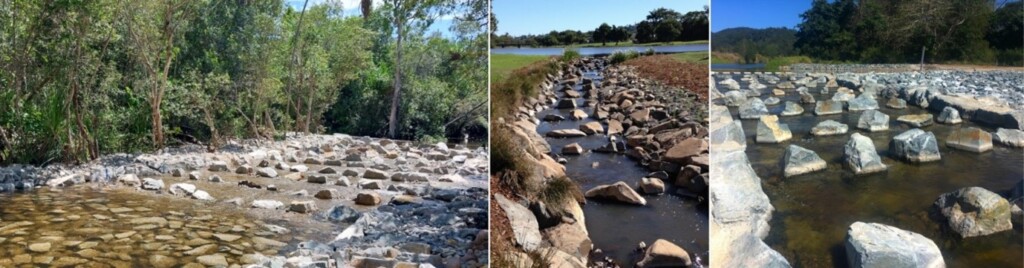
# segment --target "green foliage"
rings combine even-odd
[[[563,54],[561,57],[561,61],[566,62],[568,62],[577,59],[581,57],[581,55],[579,52],[576,48],[570,48],[572,47],[564,49]]]
[[[780,67],[800,63],[811,63],[814,61],[810,58],[805,56],[788,56],[786,57],[778,57],[772,58],[767,61],[765,65],[765,71],[780,71]]]
[[[1022,48],[1020,35],[1024,17],[1020,2],[996,4],[988,1],[925,0],[903,1],[875,1],[865,2],[850,0],[829,1],[817,0],[812,3],[812,7],[801,15],[803,20],[796,35],[795,47],[799,49],[801,54],[827,61],[848,61],[882,63],[915,63],[920,61],[924,49],[925,62],[975,63],[990,64],[997,63],[1004,64],[1019,61],[1019,57],[1012,59],[1013,53],[1004,54],[998,51]]]
[[[426,10],[435,16],[454,15],[458,21],[446,38],[426,34],[427,19],[411,23],[404,46],[408,63],[394,63],[395,32],[386,14],[396,14],[389,4],[372,11],[370,17],[343,16],[343,8],[334,2],[312,5],[299,11],[279,0],[261,1],[44,1],[0,1],[0,53],[0,134],[0,164],[17,163],[39,164],[86,161],[112,152],[140,152],[161,148],[164,131],[168,144],[195,143],[216,145],[225,138],[251,138],[280,139],[287,131],[339,131],[357,135],[384,135],[394,69],[406,71],[400,138],[436,141],[468,131],[486,136],[486,110],[475,104],[486,103],[486,15],[485,1],[432,1],[418,10],[400,10],[415,13]]]
[[[712,34],[712,40],[714,44],[712,51],[726,53],[733,53],[742,56],[742,63],[760,63],[766,58],[785,56],[797,55],[797,51],[794,47],[797,31],[792,29],[784,28],[774,28],[756,29],[742,27],[725,29]]]
[[[628,42],[634,44],[652,44],[656,42],[672,44],[676,42],[707,40],[709,32],[709,8],[705,6],[703,10],[693,11],[682,14],[671,9],[661,8],[653,10],[645,19],[633,25],[613,26],[603,23],[591,31],[585,32],[571,30],[559,31],[552,31],[546,34],[536,35],[511,36],[507,33],[503,35],[493,34],[492,45],[501,47],[512,46],[544,47],[580,45],[591,43],[597,43],[603,46],[610,42]]]
[[[633,50],[628,50],[624,51],[620,50],[612,53],[610,57],[610,64],[618,64],[627,61],[627,60],[636,58],[640,56],[640,54]]]

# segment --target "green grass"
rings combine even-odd
[[[504,80],[512,71],[526,66],[532,63],[547,59],[551,56],[537,55],[520,55],[498,54],[491,54],[491,67],[492,83],[497,84]]]
[[[774,72],[779,71],[780,67],[794,64],[799,63],[811,63],[815,62],[809,57],[805,56],[787,56],[783,57],[778,57],[769,59],[765,65],[765,71]]]
[[[708,52],[689,52],[669,54],[672,58],[685,63],[702,63],[706,64],[708,60]]]

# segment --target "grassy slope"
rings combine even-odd
[[[491,54],[491,84],[498,84],[502,81],[513,71],[521,68],[535,62],[549,58],[551,56],[535,55],[517,55],[495,54]]]
[[[680,53],[668,54],[674,59],[685,63],[689,63],[708,64],[708,52],[686,52],[684,53]]]

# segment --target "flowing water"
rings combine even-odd
[[[929,217],[931,206],[940,195],[965,187],[976,186],[1007,196],[1007,192],[1024,177],[1024,151],[995,144],[990,152],[976,153],[945,147],[946,136],[953,130],[964,127],[978,127],[990,132],[996,129],[965,122],[958,125],[932,124],[921,129],[934,133],[939,142],[941,161],[915,164],[894,159],[887,150],[892,137],[912,128],[895,120],[901,115],[929,113],[929,111],[910,105],[905,109],[892,109],[885,106],[886,100],[878,99],[880,111],[890,116],[889,131],[869,132],[855,128],[860,112],[845,111],[841,114],[818,116],[813,115],[814,104],[801,104],[805,111],[802,115],[780,117],[780,122],[788,125],[793,134],[792,139],[779,144],[755,144],[756,120],[742,120],[748,140],[747,153],[753,167],[762,180],[764,188],[776,210],[770,223],[772,229],[765,242],[782,254],[796,267],[847,267],[844,241],[848,226],[857,221],[882,223],[921,234],[935,242],[949,267],[1019,267],[1024,261],[1024,238],[1019,228],[985,236],[962,239],[954,232],[941,230],[941,223]],[[871,138],[888,171],[858,176],[843,165],[843,146],[855,131]],[[812,150],[828,163],[826,170],[783,179],[780,162],[789,143]],[[817,137],[810,134],[810,129],[818,123],[830,119],[849,125],[849,131],[843,135]],[[784,96],[777,96],[781,104],[768,107],[771,114],[780,114],[786,101],[799,102],[799,95],[792,89]],[[830,98],[835,89],[830,89],[828,96],[819,95],[822,85],[809,91],[819,101]],[[745,89],[749,83],[740,80],[741,75],[733,75]],[[770,94],[770,86],[761,97],[766,99]],[[730,108],[737,119],[737,108]]]
[[[300,242],[323,235],[315,231],[324,229],[301,225],[297,222],[276,217],[261,217],[232,206],[220,203],[201,203],[167,195],[160,196],[117,187],[113,188],[94,186],[75,186],[67,189],[42,188],[32,192],[0,194],[0,249],[0,267],[49,267],[80,266],[95,267],[166,267],[198,262],[198,257],[206,255],[221,255],[229,263],[241,263],[246,254],[276,255],[295,249]]]
[[[666,194],[658,196],[645,195],[647,206],[639,206],[589,199],[583,207],[588,232],[595,245],[619,264],[629,267],[636,261],[640,253],[635,251],[641,241],[649,244],[658,239],[665,239],[682,247],[702,262],[708,260],[708,217],[706,206],[700,206],[697,201],[670,194],[677,191],[671,183],[666,183]],[[578,156],[566,156],[566,174],[577,182],[584,191],[597,186],[623,181],[630,185],[636,185],[649,172],[635,161],[624,155],[588,152]],[[577,142],[585,149],[592,150],[606,145],[609,138],[601,133],[584,137],[560,139],[546,138],[552,149],[556,154],[566,145]],[[537,131],[542,135],[557,129],[577,129],[580,125],[597,120],[591,118],[577,121],[567,120],[555,122],[540,122]],[[557,114],[569,119],[572,109],[557,109],[551,108],[538,113],[537,117],[542,118],[548,114]],[[598,85],[602,79],[599,71],[584,72],[584,77],[593,79]],[[580,107],[586,114],[593,114],[593,107]],[[576,85],[575,89],[582,92],[581,85]],[[584,103],[584,98],[579,98],[576,103]]]

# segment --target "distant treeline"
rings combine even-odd
[[[726,29],[712,34],[712,41],[714,52],[734,53],[739,56],[742,63],[748,63],[763,62],[766,58],[796,55],[798,51],[793,47],[796,40],[796,30],[785,28],[777,28],[755,29],[743,27]]]
[[[890,63],[920,62],[923,48],[927,63],[966,63],[1016,65],[1024,64],[1024,8],[1021,1],[994,1],[920,0],[903,1],[891,0],[814,0],[810,9],[801,14],[802,21],[796,31],[776,28],[758,30],[745,28],[727,29],[713,34],[713,51],[739,54],[744,61],[756,59],[758,55],[766,57],[802,55],[823,61]],[[794,49],[782,49],[789,46]]]
[[[564,46],[576,44],[595,43],[602,43],[602,45],[609,43],[630,42],[639,44],[661,42],[707,40],[709,32],[708,8],[706,5],[703,10],[689,12],[685,14],[666,8],[659,8],[650,12],[646,19],[635,24],[630,25],[616,26],[603,23],[593,30],[584,32],[576,30],[552,31],[547,34],[535,35],[512,36],[508,34],[492,36],[492,46]]]

